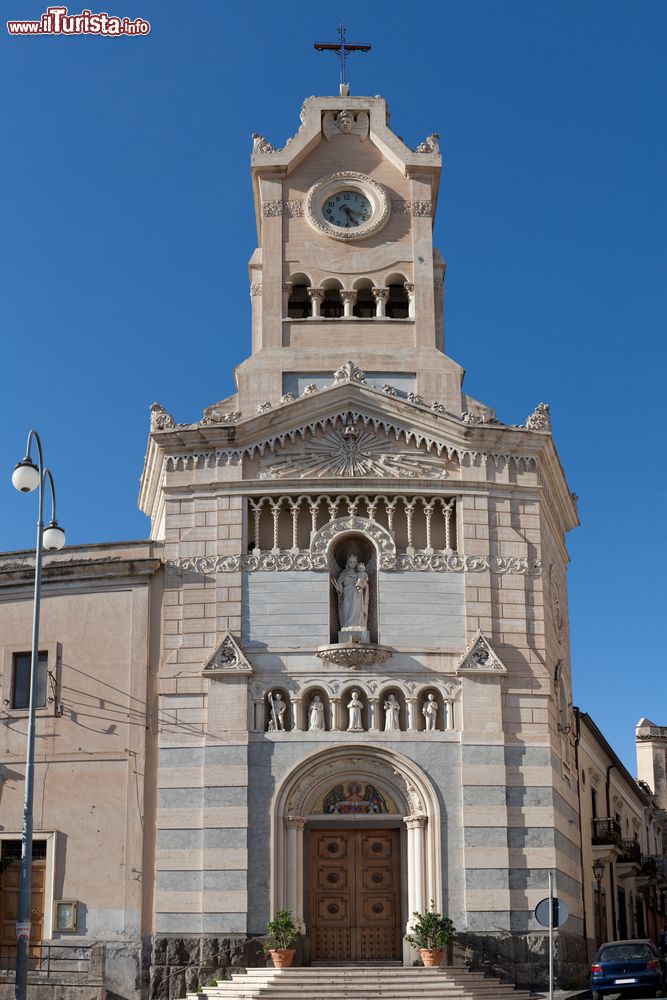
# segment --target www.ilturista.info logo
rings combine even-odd
[[[94,14],[86,8],[78,14],[69,14],[67,7],[48,7],[38,21],[6,21],[9,35],[49,35],[72,34],[92,34],[113,37],[145,35],[150,34],[150,23],[142,18],[132,20],[127,17],[112,16],[105,12]]]

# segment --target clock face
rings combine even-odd
[[[373,208],[369,199],[363,192],[356,190],[341,190],[327,198],[322,205],[322,213],[327,223],[341,229],[354,229],[367,222],[373,214]]]

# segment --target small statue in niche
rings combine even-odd
[[[308,731],[325,731],[324,707],[320,695],[315,694],[309,705],[308,714]]]
[[[268,694],[268,699],[271,711],[271,717],[268,726],[268,731],[285,731],[284,717],[286,710],[286,704],[278,691],[275,695],[270,691]]]
[[[363,731],[362,714],[363,704],[356,689],[351,692],[351,699],[347,706],[349,714],[349,718],[348,731]]]
[[[400,705],[394,694],[389,694],[383,705],[385,713],[385,720],[384,731],[396,731],[400,730],[399,715]]]
[[[433,693],[429,693],[422,708],[422,713],[425,719],[425,727],[427,731],[432,731],[436,729],[437,725],[437,718],[438,708],[437,701]]]
[[[364,631],[367,627],[369,596],[369,578],[364,564],[359,562],[358,557],[353,553],[347,557],[345,567],[336,578],[332,576],[332,583],[338,596],[339,621],[341,630]]]

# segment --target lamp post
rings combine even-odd
[[[62,548],[65,543],[65,532],[56,521],[56,497],[54,481],[50,470],[44,467],[41,439],[36,430],[32,429],[28,436],[25,458],[16,465],[12,475],[12,483],[19,492],[28,493],[38,489],[38,512],[35,571],[32,642],[30,672],[29,702],[21,859],[17,921],[17,942],[15,1000],[26,1000],[30,932],[32,901],[31,897],[35,728],[36,673],[39,653],[39,633],[42,557],[43,549],[54,551]],[[51,489],[52,515],[49,525],[45,528],[43,523],[44,489],[46,481]],[[32,460],[31,447],[34,442],[37,454],[37,465]]]
[[[601,924],[601,884],[605,870],[605,864],[597,859],[592,866],[593,872],[597,885],[597,891],[596,895],[597,899],[596,912],[596,948],[602,943]]]

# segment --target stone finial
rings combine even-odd
[[[420,153],[431,154],[435,153],[436,154],[440,152],[439,141],[440,137],[438,133],[432,133],[421,143],[416,147],[415,152]]]
[[[155,401],[150,408],[150,423],[151,431],[171,429],[175,427],[175,422],[173,416],[162,406]]]
[[[218,407],[211,407],[205,414],[199,424],[206,426],[216,424],[237,424],[243,414],[239,411],[231,411],[223,413]]]
[[[526,421],[526,428],[530,430],[546,431],[550,433],[551,429],[550,408],[549,404],[543,403],[539,403],[536,407],[532,414],[530,414]]]
[[[365,373],[352,361],[350,360],[334,372],[334,382],[339,383],[351,381],[359,383],[365,383]]]
[[[257,133],[252,133],[253,145],[253,154],[259,153],[260,154],[275,154],[281,151],[275,147],[262,136]]]

